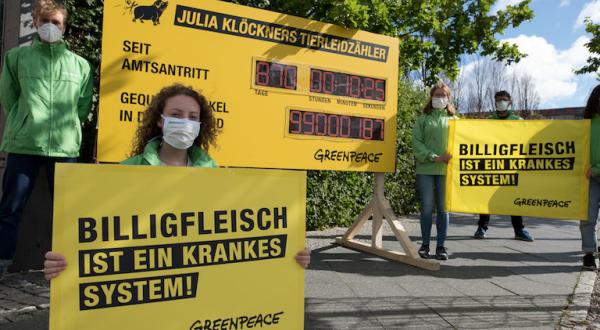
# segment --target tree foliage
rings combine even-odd
[[[589,51],[591,55],[588,57],[586,65],[576,71],[577,74],[596,73],[598,74],[598,78],[600,81],[600,73],[598,72],[600,69],[600,24],[595,24],[587,17],[585,21],[586,31],[592,34],[591,40],[585,44]]]
[[[94,74],[94,101],[91,115],[84,124],[83,131],[82,148],[80,154],[80,160],[84,162],[93,162],[95,159],[94,150],[96,142],[96,127],[98,91],[99,91],[101,43],[103,8],[102,2],[93,0],[64,0],[63,2],[69,13],[68,24],[68,28],[65,38],[71,50],[87,59],[90,63],[91,69]]]
[[[530,0],[524,0],[517,4],[492,13],[491,9],[498,0],[406,0],[402,1],[390,0],[233,0],[232,2],[276,11],[284,13],[396,37],[400,38],[400,70],[406,76],[415,74],[427,84],[435,82],[442,71],[450,78],[457,78],[459,58],[465,54],[480,54],[508,63],[517,62],[525,55],[519,52],[516,45],[499,41],[496,37],[510,27],[516,27],[524,21],[533,19],[533,12],[529,7]]]

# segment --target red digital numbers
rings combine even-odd
[[[342,96],[368,100],[382,101],[386,100],[386,80],[336,72],[310,68],[310,92],[338,96]],[[279,63],[257,60],[255,67],[255,84],[258,86],[271,87],[292,90],[297,90],[298,70],[297,66]]]
[[[256,61],[255,84],[260,86],[280,88],[294,90],[297,88],[297,67],[292,65],[288,65],[264,61]]]
[[[310,91],[314,93],[330,94],[330,95],[351,97],[355,98],[380,101],[386,101],[385,89],[386,81],[381,79],[377,79],[366,77],[316,69],[311,69],[310,76]]]
[[[289,134],[294,134],[345,138],[380,141],[384,141],[384,120],[370,118],[321,113],[308,111],[290,110],[288,130]]]

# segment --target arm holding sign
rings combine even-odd
[[[416,121],[415,125],[413,128],[413,153],[417,161],[422,163],[434,161],[438,157],[439,157],[436,153],[429,149],[425,142],[424,131],[425,120],[426,120],[425,116],[419,116]]]
[[[439,163],[443,163],[447,164],[451,158],[451,155],[447,154],[440,156],[434,151],[431,150],[428,146],[423,132],[426,119],[424,116],[420,116],[417,120],[413,129],[413,152],[416,159],[420,162],[425,163],[430,162]]]
[[[434,158],[434,162],[439,163],[443,163],[448,164],[448,163],[452,157],[450,154],[445,154],[445,155]]]

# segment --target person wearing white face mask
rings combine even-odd
[[[417,253],[423,258],[429,258],[430,246],[430,240],[433,218],[434,201],[435,201],[436,217],[437,245],[435,257],[440,260],[448,260],[448,254],[445,244],[449,222],[449,217],[445,205],[445,176],[447,164],[452,157],[447,153],[448,131],[448,120],[456,119],[454,106],[450,102],[451,92],[448,86],[440,82],[431,89],[429,101],[423,110],[423,114],[418,117],[413,130],[413,152],[416,162],[416,182],[421,203],[420,226],[421,224],[422,245]]]
[[[87,117],[92,107],[92,95],[93,79],[89,64],[86,60],[68,50],[62,39],[68,14],[64,6],[51,0],[38,0],[32,12],[33,24],[38,33],[33,39],[32,45],[14,48],[7,52],[2,72],[0,76],[0,101],[7,117],[0,149],[7,153],[2,189],[2,199],[0,203],[0,278],[12,261],[15,251],[19,226],[22,212],[31,193],[39,170],[46,169],[51,194],[53,190],[54,166],[56,162],[76,162],[79,155],[81,140],[81,124]]]
[[[512,105],[511,95],[506,91],[503,90],[496,93],[494,97],[495,101],[496,111],[491,114],[488,118],[490,119],[503,120],[522,120],[522,118],[516,114],[513,113],[510,109]],[[515,239],[533,243],[534,239],[530,233],[525,228],[522,216],[511,216],[511,220],[515,235]],[[488,230],[488,226],[490,221],[490,215],[486,214],[481,214],[478,223],[478,227],[473,237],[477,239],[484,239]]]
[[[164,88],[154,96],[143,117],[144,119],[137,131],[133,143],[132,157],[122,162],[123,164],[136,165],[190,166],[197,167],[217,167],[216,162],[207,154],[210,146],[215,144],[217,132],[216,124],[210,107],[206,98],[192,88],[177,84],[175,84]]]
[[[217,132],[216,123],[207,99],[191,87],[187,87],[179,84],[175,84],[164,88],[155,96],[144,114],[143,121],[135,134],[132,157],[120,163],[128,165],[185,166],[214,168],[218,165],[208,154],[209,147],[215,144]],[[66,261],[62,255],[56,252],[48,251],[44,264],[44,272],[47,279],[56,278],[67,266]],[[310,262],[310,249],[306,248],[296,254],[295,260],[301,267],[306,268]]]

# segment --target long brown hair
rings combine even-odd
[[[586,108],[585,106],[584,113],[584,119],[588,119],[592,118],[595,114],[600,114],[600,85],[599,83],[592,91],[587,101]]]
[[[210,145],[215,145],[217,130],[216,123],[207,99],[201,94],[191,87],[178,84],[174,84],[163,88],[153,98],[150,104],[144,113],[142,122],[136,132],[133,142],[132,156],[142,154],[147,143],[152,139],[162,135],[162,129],[157,125],[160,120],[167,100],[172,97],[180,95],[190,96],[197,102],[200,107],[200,117],[201,127],[199,136],[194,140],[194,144],[208,152]]]
[[[447,110],[448,115],[454,115],[456,111],[454,106],[452,103],[452,94],[450,89],[446,84],[441,81],[439,81],[436,85],[431,88],[429,100],[423,110],[423,113],[428,114],[432,112],[433,110],[432,102],[432,98],[434,93],[437,89],[442,89],[445,93],[448,99],[448,103],[446,107],[446,112]]]

